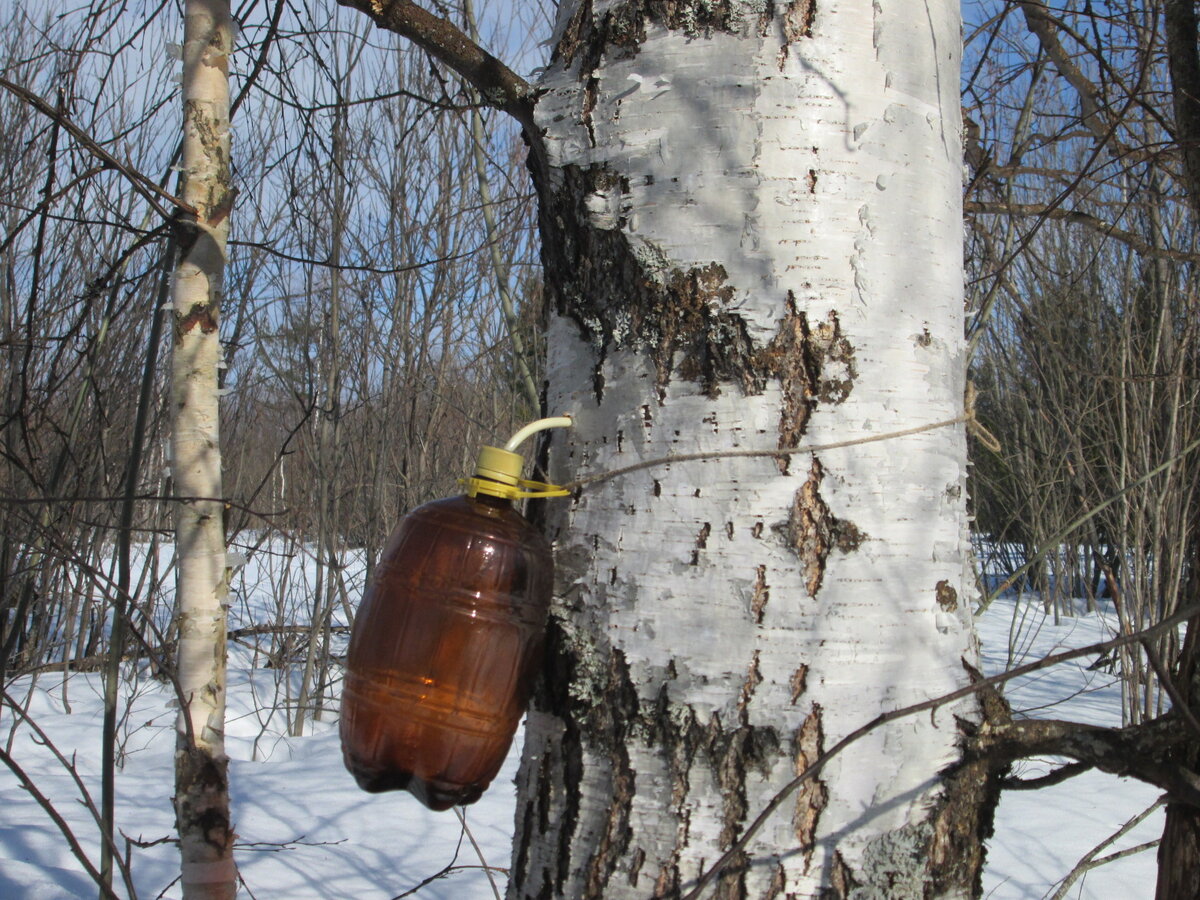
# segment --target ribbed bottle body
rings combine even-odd
[[[540,658],[552,579],[552,560],[547,542],[506,500],[457,497],[424,505],[406,516],[391,535],[372,578],[352,632],[344,685],[340,728],[345,764],[364,791],[407,789],[433,810],[476,801],[503,763],[526,704]]]

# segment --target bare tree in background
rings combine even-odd
[[[968,38],[964,104],[973,120],[967,134],[967,157],[972,167],[966,207],[971,216],[975,283],[971,329],[985,418],[993,419],[1003,452],[982,451],[975,494],[997,540],[1021,544],[1044,593],[1065,593],[1076,572],[1112,601],[1125,634],[1158,622],[1197,600],[1197,440],[1200,436],[1200,370],[1197,366],[1197,228],[1200,131],[1200,66],[1194,5],[1185,1],[1051,4],[1031,0],[1014,4],[985,2],[972,7],[978,27]],[[1123,649],[1115,661],[1123,680],[1125,720],[1152,729],[1172,720],[1186,722],[1194,737],[1189,748],[1166,751],[1166,761],[1196,771],[1196,643],[1200,620],[1192,619],[1182,640],[1174,631]],[[1195,805],[1173,796],[1159,853],[1159,899],[1200,893],[1200,832]]]

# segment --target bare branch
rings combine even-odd
[[[435,15],[409,0],[337,0],[340,5],[355,9],[369,16],[379,27],[408,38],[459,74],[479,92],[485,102],[512,115],[531,134],[535,133],[532,115],[535,91],[532,86],[472,40],[449,20]]]
[[[1044,776],[1026,779],[1018,778],[1006,778],[1001,783],[1001,788],[1005,790],[1032,791],[1062,783],[1093,768],[1092,764],[1076,762],[1061,766]]]
[[[91,154],[126,177],[137,192],[143,196],[159,215],[168,220],[172,218],[172,213],[159,204],[158,197],[181,210],[194,216],[199,214],[195,208],[161,188],[153,181],[129,165],[120,161],[113,156],[61,111],[33,92],[0,76],[0,85],[46,116],[57,122],[64,128]]]
[[[1062,900],[1078,878],[1092,869],[1116,860],[1157,846],[1159,841],[1148,842],[1096,859],[1096,855],[1129,832],[1162,806],[1164,802],[1160,799],[1126,822],[1116,831],[1082,857],[1074,868],[1064,879],[1051,900]]]
[[[1016,216],[1065,221],[1082,226],[1100,235],[1118,240],[1140,255],[1191,263],[1200,262],[1200,253],[1179,250],[1153,245],[1140,236],[1090,214],[1056,205],[1033,203],[1009,203],[997,201],[966,201],[963,210],[968,213]]]
[[[1193,206],[1200,211],[1200,53],[1197,48],[1198,28],[1193,0],[1166,0],[1164,12],[1168,65],[1172,83],[1172,96],[1175,115],[1175,138],[1181,148],[1185,183]]]
[[[1083,73],[1070,57],[1057,36],[1058,23],[1048,12],[1044,0],[1023,0],[1019,4],[1029,29],[1038,40],[1043,50],[1061,74],[1075,90],[1080,100],[1081,118],[1083,123],[1095,136],[1099,142],[1104,143],[1111,139],[1113,130],[1108,115],[1103,112],[1104,103],[1098,94],[1094,85]]]

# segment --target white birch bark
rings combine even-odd
[[[179,619],[178,678],[182,696],[176,756],[176,811],[182,858],[182,887],[185,898],[224,898],[236,895],[224,736],[227,590],[218,415],[219,312],[222,296],[228,223],[231,204],[228,61],[232,46],[232,26],[228,0],[186,0],[183,78],[184,126],[181,197],[200,212],[195,223],[184,223],[183,253],[175,276],[172,378],[172,465],[177,503],[177,604]]]
[[[962,415],[964,382],[958,8],[950,1],[877,3],[864,0],[644,3],[595,0],[562,6],[557,57],[537,106],[552,184],[542,190],[547,283],[558,312],[551,326],[548,409],[575,416],[576,428],[553,439],[551,475],[566,480],[674,453],[797,446],[897,431]],[[529,717],[509,897],[679,897],[783,785],[821,749],[878,714],[961,687],[976,653],[971,626],[963,428],[947,427],[900,439],[793,457],[785,467],[768,458],[677,463],[587,487],[549,516],[559,572],[547,683]],[[836,760],[758,835],[711,897],[911,897],[968,895],[977,858],[950,860],[978,835],[952,836],[957,802],[977,809],[980,797],[954,797],[941,773],[958,760],[956,716],[978,720],[976,704],[968,702],[880,729]]]

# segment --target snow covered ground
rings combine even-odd
[[[275,708],[290,692],[279,669],[254,668],[254,652],[235,646],[230,663],[228,743],[240,869],[248,898],[388,900],[449,869],[414,895],[427,900],[474,900],[494,896],[488,877],[454,813],[430,813],[404,792],[370,796],[359,791],[343,768],[334,720],[310,723],[303,737],[288,737],[284,714]],[[1007,793],[1001,803],[983,893],[994,900],[1048,897],[1080,858],[1157,798],[1153,788],[1090,772],[1050,789]],[[143,672],[130,670],[120,738],[124,764],[118,775],[118,826],[123,836],[152,846],[127,845],[133,881],[139,898],[176,897],[177,852],[171,843],[151,843],[172,837],[172,763],[174,710],[169,689]],[[95,896],[95,888],[52,820],[7,768],[0,767],[0,899],[57,900]],[[65,682],[60,672],[17,680],[8,690],[69,762],[98,805],[102,703],[99,675],[74,672]],[[1008,664],[1010,628],[1020,610],[1017,663],[1110,637],[1108,620],[1084,614],[1056,626],[1034,605],[1009,597],[996,602],[979,623],[988,672],[1002,671]],[[1015,707],[1042,716],[1120,724],[1120,692],[1111,675],[1087,671],[1087,659],[1011,682],[1006,694]],[[0,716],[0,742],[68,823],[91,860],[97,861],[97,829],[67,768],[6,708]],[[519,738],[492,790],[466,812],[470,831],[488,865],[507,867],[512,833]],[[1097,868],[1075,883],[1066,897],[1133,900],[1154,896],[1155,853],[1148,850]],[[274,604],[266,560],[250,557],[233,610],[239,624],[268,623],[300,612]],[[1101,856],[1157,838],[1163,817],[1158,810],[1136,829],[1097,855]],[[1026,778],[1049,769],[1033,761],[1021,769]],[[503,894],[503,873],[494,875]],[[302,570],[297,583],[313,574]]]
[[[1006,791],[1002,796],[984,878],[984,896],[993,900],[1022,900],[1054,896],[1060,882],[1082,858],[1138,814],[1156,802],[1160,792],[1140,782],[1091,770],[1060,784],[1033,791]],[[1115,637],[1115,617],[1081,614],[1055,625],[1052,616],[1044,616],[1040,604],[1006,597],[996,601],[977,622],[987,673],[992,674],[1059,652]],[[1084,658],[1009,681],[1005,694],[1013,708],[1032,717],[1062,719],[1112,726],[1121,725],[1121,687],[1112,674],[1087,669],[1093,660]],[[1138,900],[1155,896],[1156,850],[1148,849],[1094,869],[1079,878],[1064,897],[1096,900]],[[1127,834],[1095,855],[1099,858],[1158,839],[1163,829],[1163,811],[1158,808]],[[1013,773],[1025,779],[1050,772],[1047,762],[1030,760]],[[1018,651],[1009,665],[1009,632],[1016,633]]]

